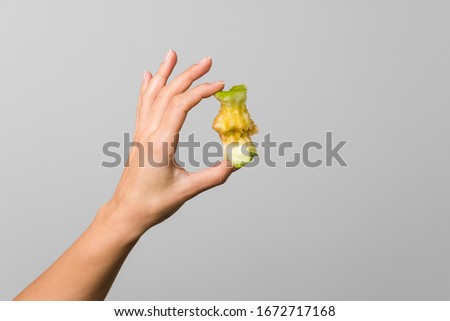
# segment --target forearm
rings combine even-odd
[[[97,214],[95,219],[87,229],[61,257],[40,276],[18,295],[14,300],[103,300],[107,294],[125,259],[139,238],[139,233],[130,232],[117,218],[116,212],[107,205],[103,205]]]

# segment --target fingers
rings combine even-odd
[[[225,183],[233,171],[233,168],[230,162],[226,160],[224,160],[215,167],[211,167],[200,171],[195,173],[191,173],[186,177],[185,186],[184,186],[187,197],[190,198],[202,192],[211,188]]]
[[[166,83],[168,78],[172,72],[176,64],[177,60],[176,52],[170,49],[167,53],[157,72],[153,78],[146,92],[148,95],[152,95],[156,92],[155,96],[159,91]]]
[[[204,98],[210,97],[215,93],[223,89],[224,85],[224,81],[218,81],[218,82],[202,84],[183,93],[175,96],[171,100],[162,120],[162,125],[164,130],[168,130],[172,133],[178,133],[180,130],[186,118],[187,113]]]
[[[149,119],[158,114],[157,108],[153,108],[153,103],[160,91],[166,84],[168,78],[172,72],[176,64],[177,60],[177,55],[173,50],[169,50],[155,75],[152,78],[141,95],[140,110],[140,119],[145,120]]]
[[[148,71],[144,71],[142,82],[140,90],[140,94],[142,95],[144,93],[148,86],[150,82],[150,81],[153,77],[153,75]]]
[[[204,75],[210,70],[212,63],[211,57],[206,57],[200,61],[192,66],[177,77],[166,86],[162,95],[169,98],[169,99],[175,95],[183,92],[187,90],[191,86],[194,81],[198,79]]]
[[[200,78],[210,70],[212,63],[211,57],[206,57],[199,62],[193,65],[167,85],[167,81],[175,66],[177,59],[177,55],[173,50],[169,50],[163,62],[154,76],[147,72],[145,73],[140,96],[136,124],[145,122],[145,126],[148,130],[153,131],[164,122],[164,128],[170,128],[171,132],[175,133],[179,131],[186,117],[186,113],[202,99],[210,96],[223,88],[223,82],[202,85],[190,90],[188,90],[194,81]]]
[[[137,109],[136,116],[136,127],[138,126],[140,117],[141,109],[142,103],[141,105],[142,100],[142,96],[149,84],[153,76],[149,71],[145,71],[143,75],[142,83],[141,85],[140,92]]]
[[[184,92],[189,89],[193,82],[205,74],[210,70],[212,62],[210,57],[206,57],[199,62],[193,65],[163,88],[162,88],[154,101],[154,103],[150,112],[150,117],[153,119],[152,122],[157,122],[160,124],[164,113],[171,99],[176,95]]]

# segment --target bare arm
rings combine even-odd
[[[169,217],[188,200],[199,193],[217,185],[224,183],[232,171],[232,167],[224,161],[216,167],[209,168],[196,173],[188,173],[176,164],[174,158],[178,136],[188,111],[203,99],[223,89],[223,82],[207,83],[191,88],[192,82],[199,78],[209,71],[212,62],[208,57],[191,67],[168,84],[166,83],[176,63],[177,57],[175,51],[169,51],[155,75],[145,72],[139,96],[134,141],[142,144],[145,152],[141,156],[138,148],[132,148],[128,162],[129,166],[125,168],[115,193],[111,200],[101,207],[91,225],[60,258],[17,296],[14,300],[101,300],[105,298],[128,254],[139,239],[148,229]],[[167,166],[152,166],[148,160],[149,155],[157,162],[167,160]],[[153,142],[151,150],[147,142]],[[168,149],[163,148],[163,144],[168,144]],[[144,156],[143,165],[140,158]]]

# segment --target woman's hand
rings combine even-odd
[[[224,87],[224,82],[206,83],[190,88],[193,82],[198,79],[209,71],[212,63],[211,58],[207,57],[192,66],[173,80],[167,84],[167,80],[173,70],[177,60],[177,54],[170,49],[154,77],[149,71],[144,73],[138,102],[135,133],[133,140],[136,144],[131,149],[128,161],[114,195],[99,214],[106,219],[113,219],[130,236],[138,237],[148,229],[169,217],[186,201],[201,192],[214,186],[224,183],[232,171],[232,166],[225,160],[217,166],[194,173],[189,173],[176,164],[174,156],[177,144],[178,134],[185,120],[187,113],[204,98],[209,97]]]
[[[195,173],[189,173],[175,164],[174,157],[178,136],[188,111],[204,98],[210,96],[224,87],[223,82],[204,84],[190,89],[191,83],[203,75],[211,68],[211,59],[207,58],[191,67],[166,86],[166,82],[176,63],[176,53],[170,50],[155,76],[145,72],[140,92],[134,141],[143,147],[133,147],[129,159],[114,196],[99,211],[93,222],[74,244],[43,273],[18,295],[14,300],[101,300],[105,298],[115,278],[127,256],[141,235],[149,228],[168,218],[187,200],[207,189],[225,182],[232,171],[232,166],[224,162],[217,166]],[[167,166],[161,166],[162,161],[166,161]],[[163,149],[164,143],[169,149]]]

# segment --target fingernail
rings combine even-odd
[[[211,58],[212,57],[208,56],[202,59],[202,60],[197,63],[198,64],[202,64],[207,62],[211,60]]]
[[[224,82],[225,81],[215,81],[211,83],[213,85],[222,84],[223,86]]]
[[[171,50],[173,49],[169,49],[169,50],[166,55],[163,62],[166,62],[170,57],[173,51]]]
[[[143,83],[146,79],[147,71],[144,71],[142,81]]]

